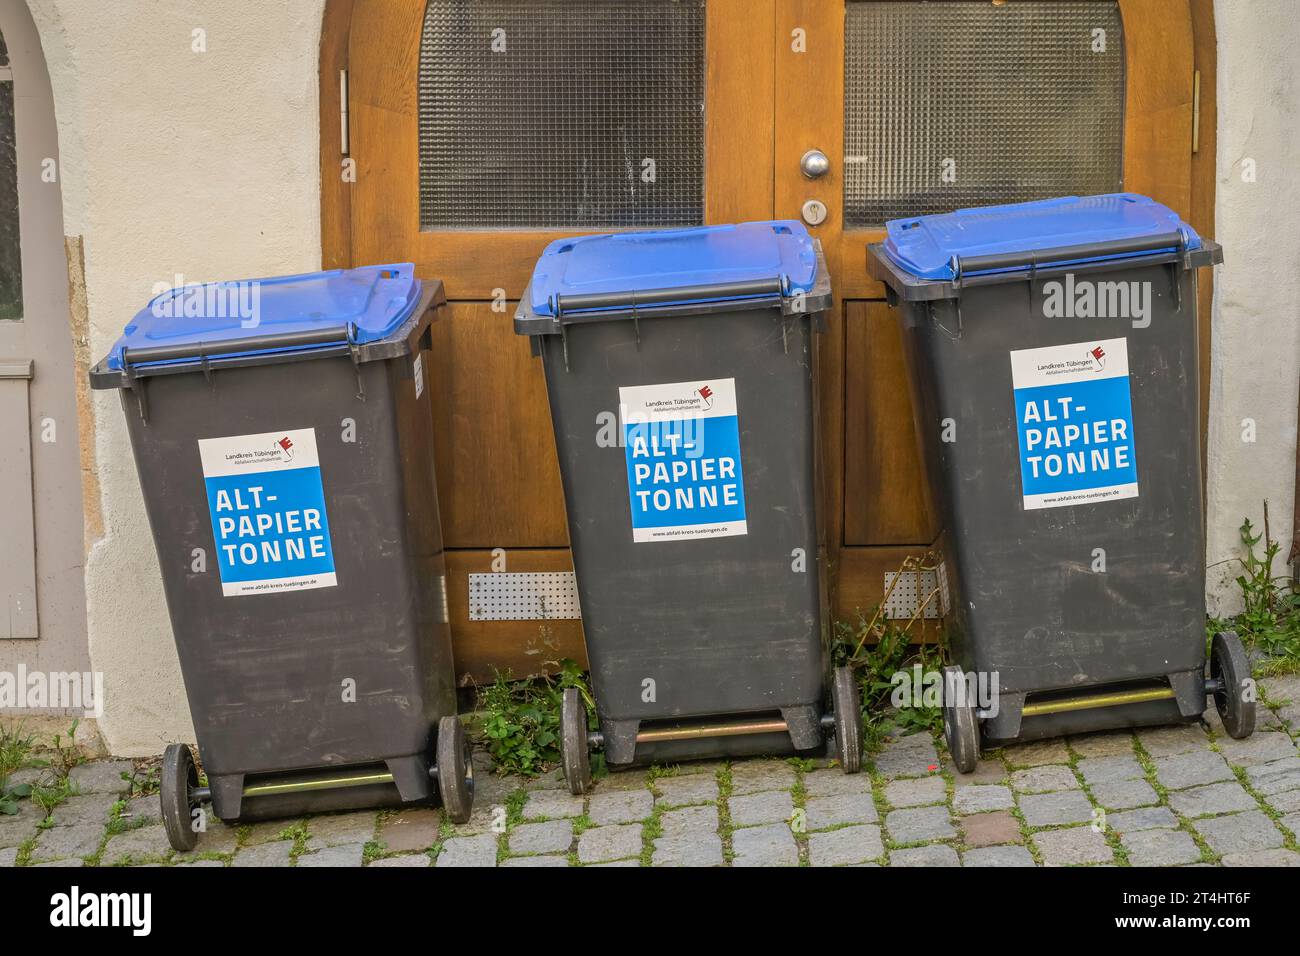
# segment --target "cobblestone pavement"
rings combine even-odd
[[[0,817],[0,866],[116,865],[239,866],[743,866],[1300,865],[1300,749],[1300,676],[1260,681],[1265,693],[1256,735],[1242,742],[1227,737],[1211,710],[1209,725],[1144,729],[1022,744],[986,754],[973,774],[955,775],[941,745],[924,733],[889,741],[861,775],[845,776],[827,762],[765,759],[709,762],[610,774],[586,798],[569,795],[556,774],[531,781],[479,773],[475,813],[469,823],[455,827],[432,808],[342,813],[232,827],[214,822],[193,853],[173,853],[159,821],[157,796],[124,799],[122,773],[132,762],[104,759],[72,770],[76,792],[44,819],[26,799],[18,816]]]

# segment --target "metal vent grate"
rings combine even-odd
[[[429,0],[424,21],[419,68],[419,164],[421,229],[644,227],[691,225],[703,223],[704,167],[704,1],[696,0]]]
[[[922,571],[886,572],[884,576],[884,589],[890,596],[883,606],[885,617],[889,619],[910,619],[915,615],[923,600],[928,602],[920,616],[924,619],[940,619],[947,611],[946,572],[942,584],[936,571],[927,570]],[[898,582],[890,592],[894,579],[901,574]],[[936,588],[940,588],[939,595],[932,597]]]
[[[959,0],[952,2],[852,2],[846,6],[844,187],[845,221],[848,226],[877,226],[889,219],[949,211],[955,208],[1118,191],[1122,188],[1125,66],[1121,20],[1117,3],[1094,0],[1023,0],[999,5]]]
[[[530,620],[572,620],[581,618],[574,572],[501,572],[497,573],[470,573],[469,578],[469,621]]]

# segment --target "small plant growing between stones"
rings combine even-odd
[[[499,772],[535,776],[554,767],[560,761],[560,714],[563,691],[571,686],[579,689],[588,713],[589,726],[594,729],[595,717],[594,702],[584,674],[573,660],[565,659],[554,663],[556,675],[525,681],[512,681],[509,673],[498,673],[494,682],[480,690],[479,707],[484,713],[483,729],[489,751]],[[603,766],[600,754],[592,754],[592,772]]]
[[[129,772],[125,771],[121,772],[121,779],[128,784],[128,796],[132,798],[156,794],[160,787],[160,766],[155,763],[142,768],[138,767]]]
[[[1243,612],[1228,620],[1210,619],[1207,638],[1220,630],[1235,629],[1247,648],[1259,650],[1267,657],[1255,668],[1261,676],[1300,672],[1300,590],[1291,578],[1273,573],[1281,546],[1269,533],[1268,506],[1264,503],[1264,529],[1257,531],[1249,519],[1245,519],[1240,529],[1243,552],[1237,559],[1241,572],[1235,579],[1243,599]]]
[[[11,783],[11,777],[16,771],[32,765],[29,758],[34,736],[23,732],[22,724],[12,729],[0,727],[0,815],[16,815],[19,811],[19,800],[31,796],[33,786],[25,783],[17,784]]]

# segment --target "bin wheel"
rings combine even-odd
[[[438,728],[436,754],[438,787],[443,807],[452,822],[459,824],[468,822],[472,814],[474,791],[472,759],[469,741],[459,720],[455,715],[441,717]]]
[[[861,769],[863,749],[861,699],[851,667],[837,667],[833,673],[832,700],[837,753],[842,772],[846,774],[858,773]]]
[[[571,793],[577,796],[586,793],[591,787],[591,776],[587,732],[587,715],[579,688],[571,687],[563,690],[561,712],[561,760],[564,777]]]
[[[1231,630],[1215,634],[1211,644],[1211,677],[1220,681],[1220,689],[1214,692],[1215,705],[1225,729],[1232,738],[1239,739],[1249,737],[1254,731],[1256,719],[1256,701],[1245,699],[1247,683],[1251,677],[1251,669],[1243,646],[1237,634]]]
[[[970,773],[975,769],[980,751],[978,722],[973,704],[966,699],[966,686],[965,675],[959,666],[951,665],[943,669],[943,720],[946,743],[956,768],[960,773]]]
[[[199,834],[195,831],[192,814],[195,803],[191,798],[191,791],[198,786],[197,768],[188,745],[181,743],[168,744],[164,754],[160,778],[160,792],[161,814],[165,832],[173,848],[179,851],[191,851],[197,844]]]

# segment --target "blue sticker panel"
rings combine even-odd
[[[208,503],[224,596],[232,596],[334,587],[337,583],[322,477],[312,428],[199,441]]]
[[[747,534],[747,525],[738,415],[735,404],[734,379],[620,388],[632,533],[635,543],[742,535]]]
[[[1137,497],[1139,488],[1126,339],[1102,341],[1011,352],[1023,502],[1025,510],[1077,505]]]

